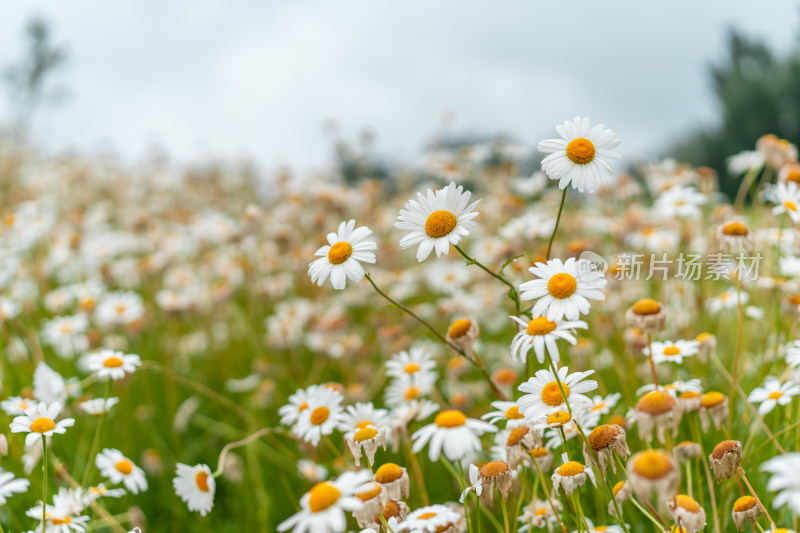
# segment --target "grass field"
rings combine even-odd
[[[501,143],[432,153],[422,169],[397,168],[389,180],[342,185],[334,172],[308,179],[286,175],[265,182],[244,165],[182,168],[156,163],[135,167],[83,157],[47,158],[9,145],[0,150],[2,379],[8,453],[0,460],[3,532],[42,530],[42,495],[47,500],[45,531],[273,531],[297,512],[280,530],[361,531],[366,527],[396,531],[624,531],[713,531],[797,529],[800,512],[800,349],[795,345],[800,307],[800,241],[796,230],[800,175],[792,146],[767,137],[742,173],[754,202],[733,201],[715,193],[729,173],[662,162],[638,169],[636,177],[591,166],[611,157],[614,140],[595,130],[543,147],[561,158],[542,163],[551,177],[563,176],[564,190],[542,172],[522,176],[533,151]],[[61,405],[56,411],[38,411],[39,402]],[[189,467],[175,486],[177,464]],[[359,522],[348,511],[362,505]],[[361,449],[358,468],[350,448]],[[103,398],[119,399],[105,410]]]

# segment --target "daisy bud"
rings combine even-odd
[[[615,451],[622,459],[626,459],[631,453],[626,442],[626,433],[624,429],[616,425],[600,425],[592,430],[587,438],[588,443],[594,451],[597,457],[598,466],[605,477],[607,467],[610,462],[612,472],[616,473],[614,455]],[[584,445],[584,458],[588,464],[595,464],[594,458],[585,443]]]
[[[629,499],[633,491],[632,486],[628,481],[620,481],[614,485],[612,490],[614,499],[619,506],[625,501]],[[616,516],[616,508],[613,502],[609,502],[608,509],[609,513],[613,516]]]
[[[710,466],[714,473],[718,483],[724,478],[730,478],[739,466],[742,456],[742,446],[739,441],[729,440],[725,440],[716,445],[709,457]]]
[[[705,525],[706,515],[704,510],[692,497],[682,494],[678,494],[669,500],[667,504],[668,511],[678,524],[680,524],[686,533],[694,533],[703,529]]]
[[[637,495],[643,499],[647,499],[654,492],[661,508],[667,500],[676,494],[680,481],[680,474],[674,459],[664,451],[652,449],[639,452],[633,455],[629,461],[627,467],[630,482]]]
[[[701,399],[701,407],[699,413],[703,431],[707,431],[709,426],[709,419],[717,430],[719,429],[726,419],[728,415],[728,398],[720,392],[712,391],[703,395]]]
[[[680,419],[680,413],[676,408],[677,401],[669,394],[660,390],[656,390],[648,393],[642,397],[636,405],[635,416],[638,426],[639,438],[644,441],[649,441],[652,436],[653,429],[656,428],[658,441],[663,443],[665,439],[665,433],[666,429],[675,430]]]
[[[450,343],[461,348],[468,353],[471,353],[473,344],[478,338],[480,330],[476,321],[467,318],[463,318],[454,321],[449,327],[446,336],[446,340]]]
[[[553,474],[552,477],[554,491],[558,491],[559,487],[565,495],[571,495],[576,488],[584,486],[587,477],[596,485],[594,474],[591,469],[586,469],[585,466],[575,461],[568,461],[560,466]]]
[[[712,333],[703,332],[698,335],[695,340],[699,343],[697,356],[700,361],[704,363],[707,361],[709,356],[715,352],[717,343],[716,338]]]
[[[701,444],[690,441],[683,441],[675,446],[673,449],[673,455],[676,460],[680,462],[699,457],[703,454]]]
[[[376,470],[374,478],[376,482],[384,486],[387,492],[388,498],[400,500],[407,498],[409,493],[409,478],[406,469],[394,463],[385,463]]]
[[[717,230],[717,240],[722,250],[735,254],[752,251],[754,247],[754,238],[748,227],[743,222],[737,221],[730,221],[719,226]]]
[[[482,503],[493,506],[494,490],[495,486],[501,494],[505,502],[511,489],[512,477],[511,470],[508,463],[501,461],[491,461],[480,468],[479,474],[482,490],[480,498]]]
[[[8,455],[8,443],[5,434],[0,434],[0,456],[4,456]]]
[[[382,513],[389,499],[386,489],[380,484],[376,482],[372,482],[366,484],[359,493],[355,495],[363,504],[360,508],[353,511],[353,515],[360,527],[365,528],[370,527],[375,523],[375,519],[378,514]]]
[[[526,461],[529,457],[525,449],[542,445],[541,437],[538,433],[527,426],[520,426],[511,430],[506,442],[506,457],[511,468],[516,469],[522,461]]]
[[[530,454],[534,461],[538,463],[539,467],[543,472],[547,472],[552,468],[554,460],[553,454],[545,447],[543,446],[537,448],[531,449]]]
[[[643,332],[653,334],[665,329],[666,325],[666,310],[662,304],[653,299],[648,298],[637,301],[626,312],[625,318],[629,325]]]
[[[743,496],[736,500],[734,504],[732,514],[734,522],[738,530],[744,531],[747,522],[751,522],[754,529],[757,527],[757,519],[763,512],[760,506],[754,497],[750,496]]]
[[[374,426],[368,425],[355,432],[355,434],[346,441],[354,460],[356,466],[360,466],[361,453],[362,449],[367,457],[370,467],[374,464],[374,457],[379,445],[386,450],[388,428],[384,427],[377,428]]]

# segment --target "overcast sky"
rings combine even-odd
[[[763,38],[778,49],[787,49],[797,37],[800,9],[796,0],[679,0],[655,2],[637,0],[581,1],[364,0],[212,1],[184,0],[0,0],[0,66],[19,58],[23,24],[35,12],[51,20],[57,41],[67,44],[71,61],[58,77],[72,91],[68,101],[38,117],[37,134],[52,149],[74,148],[90,152],[109,145],[125,157],[138,158],[156,140],[179,158],[249,155],[269,167],[287,162],[299,170],[321,165],[330,158],[330,144],[322,131],[323,120],[335,119],[346,136],[354,137],[364,126],[376,131],[378,149],[389,156],[412,159],[436,130],[444,110],[456,113],[458,131],[507,133],[531,145],[553,133],[553,125],[581,113],[617,131],[627,155],[658,151],[669,140],[699,121],[713,121],[715,111],[706,66],[723,54],[727,28],[735,26]],[[9,117],[7,99],[1,98],[0,117]]]

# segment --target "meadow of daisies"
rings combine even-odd
[[[578,116],[554,127],[553,137],[531,147],[498,142],[431,151],[419,165],[395,169],[389,179],[345,186],[335,171],[307,177],[285,173],[265,181],[244,164],[182,167],[155,162],[130,167],[105,159],[43,157],[13,144],[0,145],[0,331],[4,428],[0,435],[0,532],[284,531],[317,533],[583,532],[797,531],[800,514],[800,242],[800,168],[796,146],[768,134],[754,141],[754,151],[732,155],[728,169],[692,168],[670,160],[641,166],[628,175],[616,149],[621,141],[611,129]],[[731,199],[719,193],[721,181],[740,177],[739,193]]]

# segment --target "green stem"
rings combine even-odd
[[[369,273],[366,273],[365,276],[375,290],[379,294],[393,305],[407,314],[426,327],[439,340],[457,353],[462,356],[481,371],[482,375],[489,384],[496,397],[502,401],[507,400],[505,396],[494,383],[488,373],[481,360],[471,358],[464,349],[450,342],[428,322],[417,315],[408,308],[393,299],[376,285]]]
[[[46,513],[47,491],[48,463],[47,459],[48,455],[47,446],[47,437],[42,434],[42,451],[43,461],[42,465],[43,479],[43,487],[42,510],[42,533],[46,533]]]
[[[504,519],[505,533],[510,533],[510,529],[508,513],[507,508],[507,501],[506,503],[505,501],[500,504],[502,509],[503,517]]]
[[[521,306],[519,296],[516,287],[503,276],[500,274],[496,273],[481,263],[467,254],[460,246],[454,245],[455,249],[464,257],[469,265],[476,265],[490,275],[509,287],[509,297],[511,298],[515,305],[516,314],[519,315]]]
[[[112,379],[109,377],[106,382],[105,392],[99,421],[95,429],[95,432],[90,450],[87,458],[84,475],[81,484],[81,488],[88,489],[87,483],[89,482],[91,473],[94,466],[94,457],[98,447],[102,428],[107,411],[106,407],[110,391],[111,383]]]
[[[562,196],[558,213],[554,229],[548,244],[546,260],[549,261],[550,257],[551,249],[560,221],[564,205],[567,192],[567,188],[565,186]]]
[[[534,466],[535,466],[545,494],[547,502],[549,503],[551,509],[555,515],[563,532],[563,533],[567,533],[566,527],[557,509],[554,504],[543,473],[538,463],[534,457],[533,462]]]

